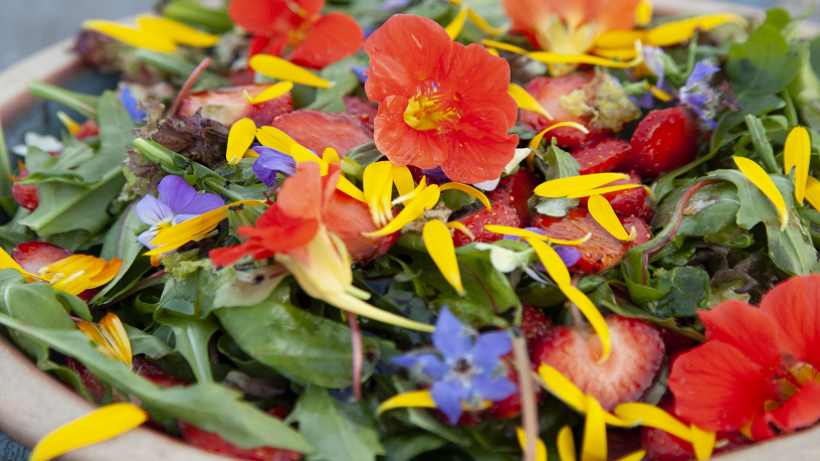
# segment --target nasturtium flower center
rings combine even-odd
[[[437,91],[427,92],[420,89],[416,96],[410,99],[404,114],[404,121],[411,127],[420,131],[425,131],[439,128],[440,124],[446,121],[451,121],[454,116],[457,116],[457,112],[446,100],[446,96]]]

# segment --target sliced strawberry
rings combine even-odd
[[[343,192],[336,190],[330,198],[323,211],[323,219],[328,231],[336,235],[344,242],[353,262],[360,262],[369,261],[388,252],[399,236],[399,232],[384,237],[376,238],[367,237],[361,234],[374,232],[378,229],[373,222],[368,206],[364,203],[351,197]]]
[[[88,119],[80,126],[80,130],[74,133],[74,137],[78,140],[83,140],[88,138],[95,137],[99,136],[99,127],[96,122],[92,119]]]
[[[156,385],[166,388],[171,388],[179,386],[185,386],[191,384],[189,381],[176,378],[169,375],[160,367],[141,356],[137,356],[133,358],[132,369],[141,376],[147,379]]]
[[[628,244],[617,239],[596,222],[586,209],[580,208],[571,209],[565,217],[555,218],[537,214],[533,219],[531,225],[540,229],[549,237],[566,240],[578,240],[591,233],[591,237],[585,242],[575,246],[581,253],[581,259],[575,264],[569,267],[570,271],[588,274],[595,274],[603,272],[616,265],[624,255],[629,248]],[[638,223],[630,220],[630,226],[625,228],[629,233],[633,224],[637,231],[642,231]]]
[[[599,363],[602,351],[600,338],[588,326],[584,332],[577,327],[557,326],[536,352],[535,360],[538,365],[549,365],[558,370],[584,392],[596,398],[605,411],[610,411],[619,404],[637,401],[652,383],[659,369],[665,354],[664,344],[657,329],[642,321],[611,315],[605,318],[610,333],[612,346],[609,358],[603,363]]]
[[[557,138],[558,147],[578,148],[594,140],[609,134],[609,130],[600,130],[590,129],[588,117],[579,117],[561,106],[558,98],[569,94],[589,83],[587,79],[577,76],[568,76],[564,77],[537,77],[523,87],[555,118],[551,121],[543,116],[531,111],[519,110],[519,122],[538,132],[552,125],[563,122],[576,122],[588,128],[591,132],[585,135],[580,131],[571,127],[565,127],[557,128],[547,133],[545,137],[548,140],[553,137]]]
[[[373,131],[374,126],[374,121],[378,111],[377,106],[372,103],[368,100],[364,98],[353,96],[345,96],[343,99],[345,106],[346,112],[350,115],[359,119]]]
[[[344,156],[348,150],[374,141],[373,130],[357,117],[343,113],[326,113],[313,110],[303,109],[276,118],[270,125],[281,130],[305,147],[321,155],[326,148],[333,148],[340,156]]]
[[[648,222],[654,217],[654,208],[648,200],[648,193],[645,187],[637,187],[629,189],[603,194],[603,197],[607,199],[615,212],[622,217],[638,217]],[[633,184],[638,185],[642,185],[641,178],[633,170],[628,173],[631,178],[613,181],[603,187]],[[587,207],[588,197],[580,198],[580,205],[583,209]]]
[[[514,208],[518,214],[522,226],[528,225],[531,219],[531,212],[527,201],[532,197],[534,189],[539,184],[538,177],[532,172],[525,168],[520,168],[517,172],[501,179],[496,189],[486,194],[492,202],[509,206]]]
[[[699,130],[698,123],[695,116],[686,108],[678,106],[671,108],[652,111],[639,123],[631,139],[632,152],[624,160],[622,164],[625,168],[633,168],[643,177],[655,177],[666,171],[680,167],[694,161],[698,150]]]
[[[294,451],[270,447],[263,447],[248,449],[242,448],[232,444],[224,439],[216,433],[202,430],[189,423],[178,419],[178,425],[181,435],[185,442],[204,451],[221,454],[237,459],[259,461],[298,461],[302,459],[302,455]],[[271,416],[282,419],[279,415],[281,414],[280,407],[276,407],[268,412]]]
[[[521,221],[515,210],[510,206],[499,204],[494,204],[491,209],[483,208],[456,220],[465,226],[472,234],[472,238],[462,231],[458,229],[454,231],[453,240],[456,247],[467,245],[474,242],[481,242],[488,243],[501,240],[503,235],[485,229],[485,225],[497,225],[520,228],[521,226]]]
[[[631,235],[634,226],[635,232],[635,239],[627,245],[628,249],[629,249],[647,242],[652,239],[652,234],[648,225],[641,218],[635,217],[628,217],[626,218],[621,218],[621,222],[627,232]]]
[[[268,84],[252,84],[248,85],[226,87],[206,90],[192,94],[183,99],[179,111],[180,115],[190,116],[195,114],[201,107],[202,117],[220,122],[227,127],[231,127],[234,123],[243,118],[250,118],[259,126],[269,125],[278,116],[292,112],[293,106],[290,93],[285,94],[274,99],[255,105],[251,104],[245,99],[244,92],[248,93],[253,98],[271,86]]]
[[[73,255],[73,253],[56,245],[45,242],[26,242],[16,245],[10,256],[28,273],[37,274],[41,268]]]
[[[646,451],[645,460],[650,461],[687,461],[696,459],[692,444],[662,430],[644,426],[641,431],[641,443]],[[738,431],[729,433],[720,431],[716,435],[716,447],[713,453],[715,455],[731,451],[752,442]],[[670,414],[675,415],[674,405],[658,405]]]
[[[522,305],[522,314],[521,329],[528,348],[531,352],[548,336],[552,328],[552,324],[548,317],[544,314],[542,310],[527,304]]]
[[[615,170],[631,150],[631,144],[618,138],[609,137],[598,140],[571,152],[571,155],[577,160],[581,167],[579,174],[583,175],[588,174],[608,172]]]
[[[11,192],[13,198],[17,204],[26,209],[32,211],[36,210],[39,205],[39,194],[35,185],[26,185],[20,184],[15,180],[13,183]]]
[[[82,363],[71,357],[65,357],[65,366],[79,375],[80,380],[83,386],[89,391],[96,402],[100,403],[106,394],[107,390],[97,377],[90,372]]]

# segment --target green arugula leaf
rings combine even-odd
[[[129,325],[123,325],[126,331],[132,348],[132,353],[134,356],[143,354],[152,359],[158,359],[164,356],[174,353],[174,349],[166,342],[157,336],[145,332]]]
[[[352,349],[350,331],[347,325],[317,316],[293,306],[269,301],[254,306],[217,309],[215,313],[225,330],[243,351],[253,358],[293,380],[331,388],[346,388],[350,386],[352,369]],[[363,337],[365,359],[362,379],[366,379],[373,373],[374,365],[380,354],[379,344],[374,338]]]
[[[346,112],[343,97],[358,88],[361,84],[357,75],[351,69],[351,65],[368,66],[369,59],[363,51],[352,56],[325,67],[319,74],[321,78],[334,83],[334,85],[328,88],[317,88],[315,100],[306,108],[330,113],[337,112]]]
[[[122,265],[117,275],[95,295],[93,302],[103,297],[120,282],[127,273],[141,253],[147,250],[137,239],[139,230],[146,226],[140,221],[136,213],[136,203],[132,203],[118,218],[108,231],[105,238],[101,252],[100,257],[108,261],[114,258],[118,258],[122,261]]]
[[[692,267],[676,267],[671,270],[664,272],[657,281],[658,286],[669,286],[668,294],[655,303],[650,303],[650,309],[657,314],[669,317],[691,317],[696,315],[697,309],[708,309],[711,294],[709,273],[701,269]]]
[[[329,390],[315,385],[308,385],[297,403],[292,418],[298,421],[303,437],[316,448],[316,453],[307,458],[311,461],[374,461],[377,455],[384,455],[385,451],[380,442],[378,426],[364,401],[348,403],[341,403],[332,397]]]
[[[386,455],[386,461],[410,461],[423,453],[439,449],[447,444],[447,441],[435,435],[425,432],[414,432],[399,434],[384,441]]]
[[[0,314],[0,323],[19,332],[30,336],[59,352],[76,358],[103,382],[117,388],[124,394],[138,397],[143,406],[160,423],[170,418],[177,418],[191,423],[203,430],[217,433],[230,442],[244,448],[268,446],[308,453],[314,452],[312,446],[296,431],[278,419],[241,400],[241,394],[214,383],[199,383],[189,386],[180,386],[167,389],[157,386],[135,373],[124,363],[110,359],[98,351],[91,341],[77,330],[69,331],[34,327]]]

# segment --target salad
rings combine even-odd
[[[820,40],[802,37],[799,17],[776,8],[756,22],[730,13],[678,18],[653,17],[651,1],[463,0],[314,0],[172,0],[132,25],[89,19],[76,39],[78,56],[101,72],[119,74],[118,88],[87,95],[32,81],[31,93],[66,105],[60,138],[34,132],[12,149],[19,161],[0,197],[8,222],[0,228],[0,322],[21,351],[100,409],[43,437],[30,458],[38,461],[145,426],[207,451],[239,459],[283,460],[700,460],[809,427],[820,420],[820,274],[820,182],[817,178],[820,141]]]

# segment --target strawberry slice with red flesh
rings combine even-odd
[[[686,108],[680,106],[666,109],[651,111],[638,125],[631,139],[632,152],[622,162],[622,167],[634,169],[643,177],[655,177],[666,171],[683,166],[694,161],[698,150],[698,142],[700,134],[697,118]]]
[[[612,348],[609,358],[604,363],[600,364],[602,348],[600,339],[589,326],[584,328],[562,326],[554,327],[552,333],[539,347],[535,354],[535,360],[538,365],[550,365],[572,382],[583,392],[596,398],[604,410],[610,411],[620,404],[637,401],[651,385],[662,363],[665,353],[664,344],[656,328],[640,320],[624,318],[616,315],[604,317],[611,335]]]
[[[245,99],[244,92],[246,92],[253,98],[271,86],[270,84],[253,84],[237,86],[209,89],[186,96],[180,106],[179,115],[192,116],[201,108],[202,110],[201,117],[217,121],[229,128],[240,119],[249,118],[258,126],[270,125],[275,118],[293,111],[293,106],[291,96],[289,92],[274,99],[255,105],[250,103]]]
[[[533,306],[527,304],[523,304],[522,309],[522,313],[521,330],[528,348],[531,352],[549,335],[552,328],[552,324],[548,317],[539,309]]]
[[[344,96],[343,100],[345,107],[346,113],[361,120],[364,124],[372,130],[374,129],[374,121],[378,111],[378,107],[365,98],[354,96]]]
[[[654,216],[654,207],[647,201],[648,193],[645,187],[636,187],[634,188],[602,194],[604,198],[608,200],[614,211],[622,217],[638,217],[649,223]],[[614,181],[601,187],[605,187],[634,184],[642,186],[641,178],[633,170],[628,173],[631,178]],[[588,197],[584,197],[580,199],[580,206],[586,209],[588,201]]]
[[[399,236],[399,232],[382,237],[375,238],[367,237],[361,234],[374,232],[378,229],[373,222],[368,206],[364,203],[351,197],[337,189],[331,196],[324,208],[322,218],[328,231],[333,233],[343,241],[353,262],[361,262],[368,261],[387,253]]]
[[[651,237],[651,233],[648,227],[641,219],[632,217],[620,219],[627,233],[631,233],[633,226],[636,231],[636,239],[632,242],[623,242],[614,237],[599,224],[595,220],[586,209],[580,208],[571,209],[565,217],[555,218],[539,214],[534,217],[531,225],[540,229],[549,237],[565,240],[578,240],[591,233],[591,237],[585,242],[575,246],[581,252],[581,258],[573,265],[569,267],[569,271],[587,274],[596,274],[606,271],[617,264],[629,248],[647,242]]]
[[[238,459],[258,461],[298,461],[302,459],[302,455],[294,451],[270,447],[263,447],[248,449],[242,448],[232,444],[224,439],[216,433],[202,430],[187,422],[179,420],[178,425],[182,437],[188,444],[208,452],[215,453]],[[272,416],[282,420],[282,413],[286,416],[288,411],[287,407],[281,406],[267,411]]]
[[[460,229],[456,229],[453,235],[453,239],[455,247],[463,246],[475,242],[491,243],[502,239],[503,235],[485,229],[485,225],[496,225],[521,228],[521,221],[516,210],[509,206],[500,204],[494,204],[491,209],[483,208],[454,221],[461,223],[472,233],[473,239]]]
[[[646,451],[645,460],[650,461],[687,461],[697,459],[692,444],[662,430],[649,427],[641,427],[641,444]],[[728,452],[753,442],[739,432],[734,432],[717,432],[716,437],[716,447],[712,455]],[[675,416],[674,404],[670,405],[659,405],[662,409]],[[682,420],[685,424],[689,423]]]
[[[582,175],[614,171],[621,163],[631,151],[631,143],[617,138],[609,137],[598,140],[571,152],[571,154],[581,166],[578,173]]]
[[[578,117],[560,105],[560,97],[567,95],[589,83],[587,79],[577,76],[567,76],[563,77],[537,77],[523,87],[531,94],[554,119],[550,121],[542,115],[526,110],[519,110],[519,122],[537,132],[541,131],[555,124],[565,122],[574,122],[585,126],[590,132],[586,134],[572,127],[563,127],[552,130],[545,135],[546,141],[555,136],[559,147],[572,148],[577,148],[609,134],[609,130],[602,130],[590,129],[590,117]]]
[[[34,211],[39,205],[39,194],[35,185],[27,185],[19,184],[18,179],[26,178],[29,174],[27,170],[21,167],[18,177],[14,179],[12,187],[12,196],[16,203],[27,210]]]
[[[134,356],[132,362],[132,370],[157,385],[167,388],[190,384],[190,382],[167,375],[160,367],[141,356]],[[66,367],[77,373],[83,386],[88,389],[96,401],[100,402],[107,392],[106,388],[95,375],[94,375],[79,361],[71,357],[66,357],[65,363]]]
[[[373,130],[358,117],[343,113],[326,113],[307,109],[303,109],[276,118],[270,125],[283,131],[300,144],[321,156],[326,148],[333,148],[340,156],[344,156],[350,149],[365,144],[373,142],[374,138]]]
[[[531,219],[531,212],[527,201],[532,197],[535,187],[539,185],[539,181],[536,175],[526,168],[519,168],[518,171],[501,179],[496,189],[486,194],[489,199],[494,203],[506,205],[515,209],[520,219],[522,227],[528,225]]]

